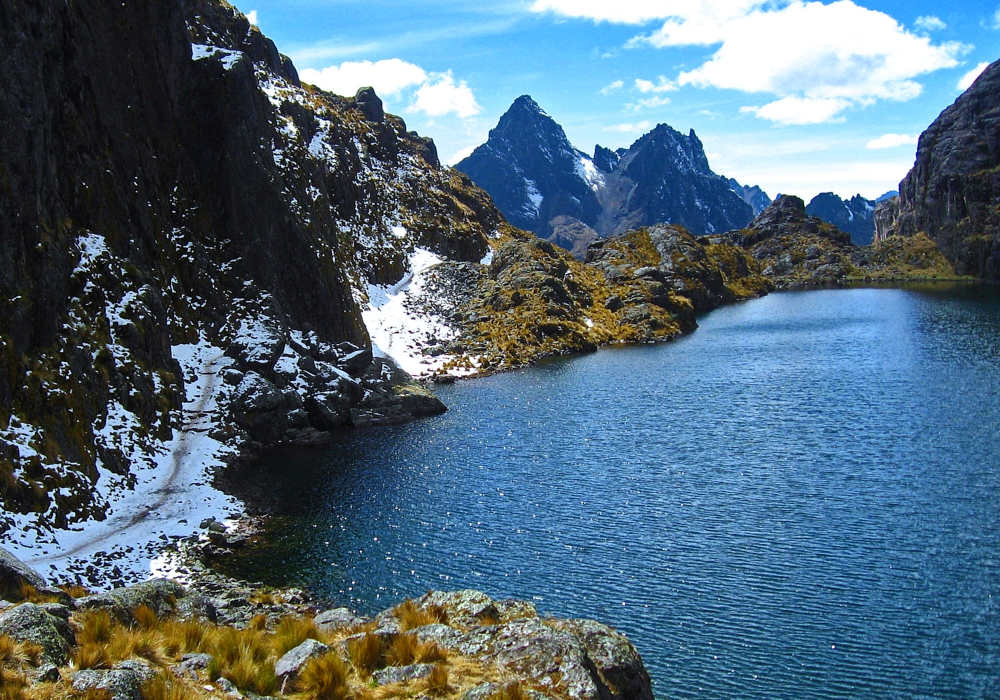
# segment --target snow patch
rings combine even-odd
[[[238,61],[244,57],[244,53],[216,46],[196,44],[192,44],[192,59],[195,61],[203,60],[218,56],[220,57],[224,69],[228,71],[232,69]]]
[[[599,170],[590,158],[584,155],[580,155],[575,162],[575,168],[576,174],[588,184],[592,191],[596,193],[604,186],[605,182],[603,173]]]
[[[172,347],[173,357],[180,363],[187,383],[182,425],[167,442],[152,441],[152,452],[145,452],[136,436],[140,434],[137,418],[115,401],[110,402],[106,419],[98,431],[99,438],[122,450],[132,462],[136,485],[127,489],[124,478],[113,473],[98,461],[97,500],[108,503],[107,518],[101,522],[88,521],[64,530],[46,532],[33,523],[30,516],[14,516],[15,524],[3,546],[42,574],[54,580],[72,580],[92,567],[95,560],[115,563],[124,581],[141,581],[151,576],[151,563],[168,540],[191,536],[202,520],[212,517],[219,519],[241,510],[239,503],[211,486],[213,470],[224,466],[223,458],[233,451],[208,434],[220,412],[219,397],[228,389],[218,374],[233,363],[220,349],[201,339],[200,343]],[[24,431],[24,426],[14,425],[12,431]]]
[[[368,308],[361,314],[373,344],[373,353],[376,357],[389,358],[410,375],[419,378],[426,377],[444,372],[444,366],[455,356],[442,353],[435,356],[425,354],[425,350],[457,337],[457,331],[441,316],[431,311],[421,301],[427,297],[426,290],[427,273],[444,260],[427,249],[415,248],[409,259],[409,271],[398,284],[388,286],[368,285]],[[458,376],[476,373],[476,369],[451,369],[446,373]]]

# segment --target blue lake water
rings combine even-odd
[[[628,634],[644,656],[658,698],[1000,698],[1000,293],[996,288],[939,286],[784,293],[712,312],[695,333],[671,344],[610,350],[439,389],[449,414],[403,426],[344,433],[331,447],[281,451],[244,471],[280,506],[263,543],[226,564],[232,573],[274,584],[301,584],[330,600],[371,613],[428,590],[473,587],[495,596],[532,599],[544,613],[601,620]]]

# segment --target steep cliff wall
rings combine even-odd
[[[901,183],[897,214],[887,207],[879,217],[884,222],[897,218],[891,233],[906,236],[925,232],[961,273],[993,281],[1000,280],[1000,188],[1000,61],[987,68],[972,86],[927,129],[920,138],[915,166]],[[885,238],[888,231],[884,223],[880,223],[879,238]]]

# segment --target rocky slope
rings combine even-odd
[[[851,241],[855,246],[866,246],[872,242],[875,231],[874,213],[877,202],[865,199],[859,194],[846,201],[833,193],[828,192],[816,195],[805,208],[807,213],[837,227],[850,235]]]
[[[1000,281],[1000,207],[996,202],[1000,187],[1000,60],[987,68],[970,88],[945,110],[920,137],[915,166],[900,184],[899,198],[881,205],[878,215],[876,240],[883,240],[893,235],[909,237],[923,232],[933,241],[960,273],[991,281]]]
[[[729,181],[711,172],[702,144],[693,131],[686,136],[662,124],[628,148],[615,151],[597,146],[593,159],[572,146],[561,127],[528,96],[522,96],[511,106],[485,144],[456,166],[489,193],[511,223],[570,250],[581,260],[590,241],[658,223],[679,224],[697,235],[741,228],[752,220],[755,208],[744,199],[760,204],[761,197],[767,198],[758,188],[741,188],[737,193]]]
[[[162,700],[166,698],[270,697],[309,700],[428,697],[458,700],[653,700],[650,678],[635,647],[622,635],[595,621],[542,618],[530,602],[492,599],[479,591],[432,592],[366,619],[345,608],[322,607],[300,590],[256,590],[238,582],[211,577],[187,587],[171,580],[156,580],[95,595],[79,588],[43,588],[37,573],[27,570],[0,548],[0,577],[18,586],[2,592],[16,602],[0,601],[0,689],[5,700],[43,700],[55,697],[101,697],[110,700]]]
[[[849,234],[815,216],[809,216],[803,201],[798,197],[782,195],[747,228],[712,239],[728,242],[745,249],[759,263],[762,274],[780,289],[835,285],[851,281],[874,280],[953,279],[957,276],[954,269],[932,242],[924,236],[908,238],[893,237],[866,247],[855,246]]]

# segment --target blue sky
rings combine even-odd
[[[809,198],[822,191],[873,198],[895,187],[913,164],[917,137],[957,96],[980,67],[1000,58],[1000,7],[996,0],[945,3],[920,0],[761,1],[757,0],[538,0],[480,2],[476,0],[241,0],[236,4],[294,60],[304,79],[336,92],[352,94],[359,85],[374,85],[390,111],[405,117],[409,127],[435,139],[443,161],[452,162],[486,140],[489,131],[517,96],[528,93],[561,124],[576,147],[592,153],[595,144],[624,148],[658,123],[698,132],[714,171],[763,188],[772,196],[780,192]]]

